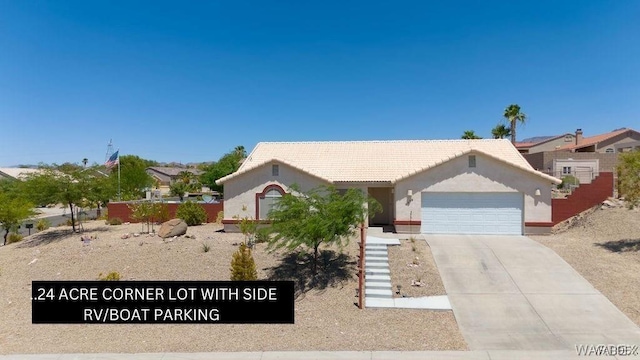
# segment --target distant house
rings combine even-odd
[[[541,136],[525,139],[520,142],[516,142],[515,146],[521,154],[529,154],[547,151],[552,151],[563,146],[575,143],[575,135],[570,133],[566,133],[561,135],[549,136]]]
[[[618,153],[640,148],[640,133],[632,129],[622,128],[610,132],[589,137],[584,137],[582,129],[577,129],[572,137],[573,141],[550,149],[546,147],[544,151],[531,151],[534,147],[529,147],[527,152],[522,151],[527,147],[523,145],[518,149],[533,168],[556,177],[574,176],[582,183],[589,183],[601,172],[615,172]],[[543,147],[537,146],[537,150]]]
[[[11,180],[24,180],[28,175],[41,173],[42,171],[41,169],[25,168],[0,168],[0,180],[6,179]]]
[[[160,190],[161,194],[169,193],[169,188],[175,181],[179,179],[179,174],[184,171],[189,172],[196,176],[200,176],[203,172],[200,170],[193,168],[167,167],[148,167],[146,171],[154,180],[156,189]]]

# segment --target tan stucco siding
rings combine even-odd
[[[565,136],[546,142],[536,145],[532,146],[529,150],[529,154],[541,152],[546,151],[552,151],[556,150],[556,147],[561,147],[563,146],[575,144],[575,135],[565,135]]]
[[[640,134],[630,131],[632,132],[627,132],[619,135],[613,138],[600,142],[597,146],[597,152],[602,153],[606,153],[607,148],[615,149],[616,144],[617,145],[635,141],[640,141]]]
[[[273,162],[260,167],[233,179],[224,184],[224,220],[234,220],[234,216],[255,218],[256,212],[255,201],[257,193],[262,193],[266,186],[273,184],[277,184],[286,191],[290,185],[295,183],[300,187],[303,192],[322,185],[327,185],[327,183],[318,178],[312,176],[284,164]],[[272,176],[272,165],[276,163],[279,167],[279,176]],[[243,212],[243,206],[247,208]]]
[[[394,195],[396,220],[419,220],[421,213],[421,192],[519,192],[524,194],[524,222],[551,222],[551,183],[547,180],[508,165],[496,160],[476,154],[476,168],[469,168],[467,155],[458,158],[397,183]],[[412,191],[411,202],[407,202],[408,189]],[[540,189],[541,195],[535,196],[536,189]]]

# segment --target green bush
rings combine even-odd
[[[170,217],[168,205],[163,203],[155,203],[154,206],[154,220],[159,224],[163,223],[171,219],[170,218]]]
[[[575,177],[571,175],[567,175],[567,176],[562,177],[562,183],[558,185],[558,188],[561,189],[568,189],[570,185],[577,185],[579,184],[579,180]]]
[[[185,221],[189,226],[197,225],[201,225],[207,221],[207,214],[202,206],[194,202],[188,201],[179,205],[176,212],[176,217],[181,219]]]
[[[255,234],[255,242],[258,243],[265,243],[269,241],[270,235],[270,228],[266,227],[264,227],[258,229]]]
[[[257,280],[257,274],[255,262],[252,255],[251,250],[243,243],[241,243],[239,249],[234,253],[232,258],[230,271],[232,272],[230,277],[231,281],[248,281]]]
[[[117,272],[113,271],[115,272],[110,272],[105,276],[104,277],[102,273],[100,273],[98,278],[102,281],[119,281],[121,277],[121,275]]]
[[[122,219],[121,219],[117,217],[107,220],[109,221],[106,222],[110,225],[121,225],[123,223]]]
[[[23,236],[21,234],[15,233],[11,232],[13,233],[9,233],[7,239],[7,244],[9,244],[22,241],[23,240]]]
[[[43,219],[38,220],[38,221],[36,224],[36,229],[39,231],[43,231],[49,228],[51,225],[50,221],[47,221],[49,220],[43,218]]]

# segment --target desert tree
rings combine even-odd
[[[275,235],[268,239],[270,249],[276,249],[285,248],[291,251],[303,246],[311,250],[313,254],[312,272],[316,275],[320,244],[335,245],[341,248],[348,244],[349,238],[355,235],[358,226],[364,223],[367,217],[381,211],[381,206],[376,200],[357,189],[348,189],[343,195],[332,186],[323,186],[304,192],[296,184],[290,187],[291,192],[283,195],[267,215],[271,223],[270,231]]]
[[[230,281],[248,281],[257,280],[257,272],[255,262],[250,248],[245,243],[241,243],[237,251],[232,256],[230,271],[231,272]]]
[[[202,167],[203,173],[200,177],[201,184],[205,185],[212,190],[222,192],[224,188],[220,185],[216,185],[215,181],[238,170],[238,169],[247,155],[244,146],[236,146],[234,150],[225,154],[217,161],[211,164],[206,165]]]
[[[631,208],[639,205],[640,201],[640,149],[629,152],[623,152],[618,155],[618,163],[616,168],[618,179],[618,189],[628,203]]]
[[[33,204],[26,199],[18,188],[20,184],[16,181],[2,180],[0,186],[0,224],[4,232],[3,240],[3,245],[6,245],[8,235],[11,230],[15,229],[24,221],[34,216]]]
[[[527,119],[526,113],[521,112],[520,106],[516,104],[512,104],[505,108],[503,116],[510,125],[511,135],[511,142],[515,144],[516,140],[516,128],[517,124],[524,124]]]

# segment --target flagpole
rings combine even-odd
[[[119,148],[118,151],[118,157],[117,162],[118,160],[118,201],[121,201],[121,193],[120,176],[120,169],[119,152]]]

